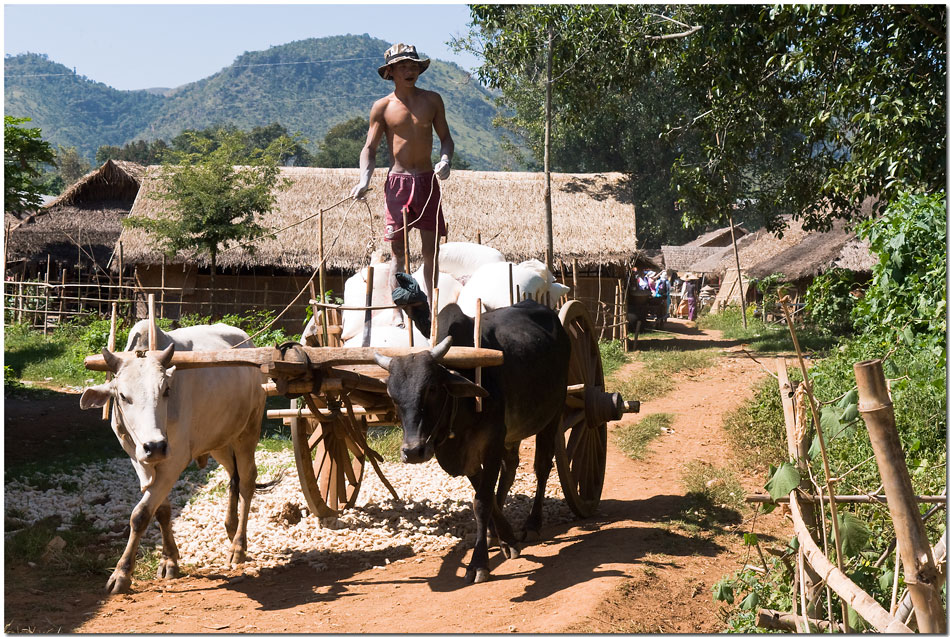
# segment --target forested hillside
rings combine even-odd
[[[158,116],[165,101],[163,97],[143,91],[121,91],[74,73],[72,69],[48,59],[45,55],[29,53],[5,58],[4,69],[5,88],[4,92],[5,114],[17,117],[30,117],[33,126],[41,128],[45,139],[54,145],[75,146],[82,155],[92,160],[99,145],[120,145],[130,140]]]
[[[278,122],[292,133],[299,133],[310,141],[309,148],[315,152],[328,129],[355,116],[367,116],[372,102],[390,92],[392,84],[380,79],[376,70],[389,43],[366,35],[350,35],[298,41],[240,55],[233,64],[205,79],[169,91],[166,96],[148,91],[119,91],[74,74],[68,68],[39,55],[29,54],[6,58],[6,113],[31,118],[50,143],[75,146],[92,161],[99,145],[122,145],[136,139],[171,139],[186,128],[201,129],[213,124],[230,124],[246,129]],[[434,60],[417,85],[443,94],[457,151],[476,169],[493,169],[505,166],[500,149],[500,135],[491,124],[496,111],[489,93],[455,64]]]

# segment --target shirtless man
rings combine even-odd
[[[404,221],[421,233],[425,280],[430,291],[434,288],[436,235],[445,236],[446,228],[441,206],[441,194],[438,180],[448,179],[454,144],[447,124],[443,101],[439,94],[415,87],[416,79],[429,67],[430,59],[420,59],[414,47],[399,43],[385,52],[385,63],[378,70],[380,77],[394,81],[394,92],[374,103],[371,109],[367,140],[360,154],[360,182],[351,190],[351,196],[360,199],[366,191],[376,164],[376,152],[384,133],[391,151],[389,172],[385,189],[386,209],[386,231],[384,239],[391,243],[394,265],[392,283],[395,289],[395,271],[405,272],[404,251]],[[441,141],[440,160],[433,168],[431,159],[433,128]]]

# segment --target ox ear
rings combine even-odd
[[[109,383],[93,386],[85,389],[82,394],[80,400],[80,405],[81,409],[86,410],[93,408],[100,408],[104,406],[108,400],[113,388],[114,381],[110,381]]]
[[[117,373],[121,365],[121,359],[113,354],[107,347],[103,347],[101,351],[105,362],[110,371],[114,374]]]
[[[174,352],[174,342],[172,342],[163,350],[159,353],[154,356],[163,368],[169,368]]]
[[[450,394],[458,398],[480,397],[485,398],[489,396],[489,392],[482,387],[478,385],[461,375],[450,370],[446,370],[447,374],[445,378],[444,386]]]
[[[452,340],[452,336],[445,336],[447,337],[431,349],[431,355],[435,361],[440,361],[451,348]]]
[[[172,366],[165,369],[165,376],[168,387],[173,387],[173,377],[176,370],[176,366]]]
[[[374,353],[374,358],[377,364],[385,370],[390,371],[390,367],[392,362],[392,357],[383,355],[378,352]]]

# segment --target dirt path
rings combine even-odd
[[[740,568],[747,550],[742,545],[742,532],[749,530],[750,519],[721,520],[716,533],[677,523],[689,503],[680,480],[684,463],[697,459],[719,466],[734,464],[720,427],[723,415],[751,396],[753,383],[765,374],[760,366],[740,353],[727,351],[715,366],[681,381],[676,392],[642,405],[641,414],[629,414],[612,429],[658,412],[675,414],[672,431],[651,443],[652,454],[644,461],[629,461],[610,444],[601,511],[593,518],[544,528],[541,543],[524,548],[520,558],[506,561],[492,551],[492,580],[476,586],[465,586],[461,577],[470,555],[461,553],[409,555],[406,560],[366,570],[355,566],[366,561],[366,555],[339,555],[335,566],[318,572],[303,564],[251,572],[218,570],[190,575],[175,581],[136,581],[134,594],[102,599],[99,578],[91,578],[59,600],[11,586],[7,570],[6,621],[10,630],[33,603],[33,613],[41,604],[49,624],[73,632],[506,632],[717,632],[722,628],[709,590],[722,575]],[[715,333],[703,334],[672,321],[677,339],[659,341],[664,346],[698,348],[730,346]],[[747,491],[760,485],[761,477],[741,476]],[[30,624],[45,632],[50,630],[34,615]],[[756,532],[767,531],[759,520]]]

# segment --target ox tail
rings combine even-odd
[[[286,468],[281,468],[276,476],[273,480],[263,483],[255,483],[255,491],[265,493],[271,490],[279,484],[283,479],[286,473]],[[231,452],[234,469],[234,474],[232,477],[232,487],[237,491],[239,490],[240,478],[236,455],[232,447]]]
[[[255,483],[255,491],[260,492],[268,492],[278,485],[284,477],[286,473],[286,468],[281,468],[276,476],[273,480],[263,483]]]

